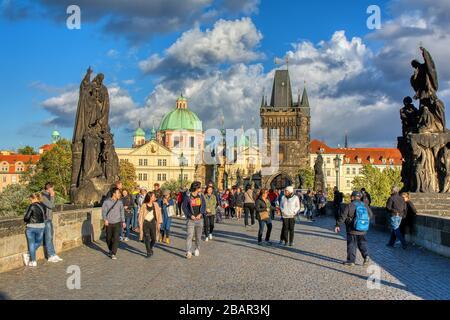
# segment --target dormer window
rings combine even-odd
[[[381,158],[382,163],[385,165],[386,165],[387,161],[385,158]]]
[[[361,164],[362,163],[362,159],[358,156],[356,158],[358,164]]]
[[[3,172],[8,172],[9,170],[9,164],[6,162],[2,162],[1,164],[0,171]]]

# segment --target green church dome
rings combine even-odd
[[[134,136],[137,137],[145,137],[145,135],[146,135],[144,130],[140,128],[138,128],[135,132]]]
[[[237,142],[237,147],[250,147],[251,145],[249,138],[244,135],[243,134]]]
[[[183,130],[194,131],[203,131],[202,126],[202,122],[195,113],[187,108],[187,99],[181,96],[177,101],[177,108],[166,115],[163,119],[160,126],[159,131]]]

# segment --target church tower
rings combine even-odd
[[[262,129],[265,130],[267,135],[274,129],[278,130],[279,134],[279,150],[271,150],[271,143],[269,140],[269,150],[272,152],[278,152],[279,158],[279,167],[272,170],[272,174],[267,176],[262,177],[264,187],[271,188],[284,188],[290,185],[295,185],[297,176],[300,169],[309,167],[310,124],[310,107],[306,85],[301,96],[299,93],[297,102],[293,102],[292,90],[289,72],[288,70],[276,70],[272,90],[272,95],[270,105],[263,96],[260,112]]]

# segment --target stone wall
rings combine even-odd
[[[429,250],[436,253],[450,258],[450,217],[442,217],[433,215],[421,214],[419,209],[419,213],[416,218],[413,229],[410,234],[407,234],[406,239],[407,241],[412,242]],[[374,214],[374,218],[371,221],[373,228],[390,232],[389,221],[390,214],[383,208],[372,208]],[[386,237],[386,243],[388,240]]]
[[[101,208],[86,208],[59,212],[55,212],[53,217],[54,231],[54,241],[55,249],[57,253],[63,252],[74,248],[100,239],[103,222],[101,218]],[[28,252],[28,248],[25,233],[25,226],[22,217],[19,218],[0,220],[0,273],[14,269],[23,266],[22,258],[22,254]],[[38,259],[44,259],[44,253],[42,245],[37,252]]]

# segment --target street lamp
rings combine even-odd
[[[335,160],[334,158],[334,162],[336,173],[336,186],[340,191],[340,169],[342,161],[342,160],[339,155],[340,154],[337,154]]]
[[[184,189],[184,178],[183,174],[184,170],[184,167],[187,166],[187,159],[185,158],[183,153],[181,153],[181,156],[179,158],[179,163],[181,174],[180,179],[181,189]]]

